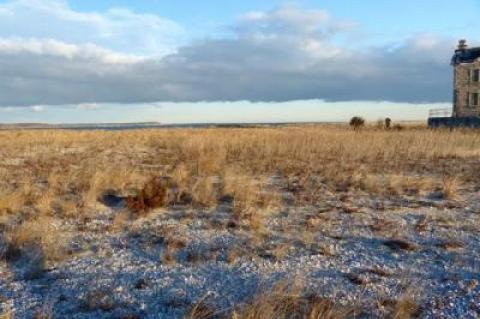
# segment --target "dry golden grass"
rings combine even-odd
[[[291,127],[276,129],[215,129],[193,130],[163,130],[116,132],[23,131],[19,132],[0,132],[2,163],[2,199],[7,199],[14,194],[27,193],[21,185],[35,185],[34,181],[46,180],[49,189],[66,192],[67,185],[81,192],[86,203],[95,203],[99,193],[106,189],[123,190],[154,175],[167,175],[173,177],[180,189],[199,192],[198,199],[205,197],[207,202],[213,190],[211,177],[216,176],[222,178],[226,193],[233,193],[248,203],[256,200],[247,196],[250,189],[256,195],[260,177],[276,174],[283,176],[317,176],[337,186],[355,186],[360,187],[364,184],[377,184],[384,180],[385,185],[402,183],[403,178],[407,184],[417,184],[426,172],[439,174],[446,170],[460,172],[459,159],[474,159],[480,152],[476,145],[480,140],[477,134],[465,132],[453,132],[422,130],[418,129],[399,132],[366,130],[357,133],[341,127]]]
[[[134,216],[142,215],[153,209],[181,205],[207,210],[220,205],[229,205],[232,211],[232,225],[242,225],[262,235],[263,229],[263,217],[270,210],[287,205],[319,205],[332,198],[348,197],[354,192],[378,198],[425,195],[440,189],[445,199],[458,199],[460,187],[478,182],[480,175],[476,164],[480,153],[480,134],[470,131],[429,130],[421,127],[406,125],[403,130],[387,130],[369,127],[354,131],[344,126],[305,125],[299,126],[215,129],[162,129],[114,132],[102,131],[64,131],[48,130],[0,131],[0,220],[2,224],[13,225],[14,230],[7,230],[14,246],[22,247],[35,240],[40,244],[48,259],[62,258],[56,244],[67,236],[51,226],[55,219],[78,220],[78,224],[103,205],[101,198],[107,192],[124,199]],[[119,215],[114,222],[113,231],[123,228],[128,215]],[[343,207],[353,214],[362,210],[347,203]],[[285,198],[286,191],[293,198]]]
[[[113,222],[111,226],[111,230],[114,232],[121,232],[126,230],[128,225],[128,223],[131,219],[131,213],[127,210],[123,210],[115,215]]]
[[[332,300],[311,295],[306,295],[302,285],[296,280],[291,281],[285,280],[281,280],[272,287],[260,292],[253,297],[251,301],[233,308],[234,309],[216,309],[208,303],[207,297],[195,303],[183,318],[188,319],[211,319],[215,318],[246,319],[262,319],[267,318],[290,319],[298,318],[303,319],[340,319],[353,317],[357,314],[358,308],[353,306],[338,305]]]
[[[1,313],[0,314],[0,319],[14,319],[14,314],[10,307],[6,307],[8,308]]]
[[[408,319],[418,317],[419,311],[420,313],[420,308],[417,302],[414,297],[410,294],[405,294],[399,298],[395,303],[393,310],[392,319]]]
[[[41,215],[37,217],[26,221],[4,233],[7,247],[3,257],[9,263],[14,263],[21,260],[25,271],[23,275],[27,278],[37,278],[41,276],[46,266],[52,262],[62,260],[68,256],[68,249],[67,244],[69,241],[67,232],[63,232],[59,230],[59,221],[51,217]]]
[[[457,178],[455,177],[446,177],[443,179],[442,190],[442,194],[443,198],[452,200],[457,198],[458,194],[459,183]]]
[[[162,264],[168,266],[172,266],[176,264],[177,263],[176,256],[176,250],[173,250],[175,249],[169,247],[163,252],[160,259],[161,259]]]

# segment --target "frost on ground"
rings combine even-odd
[[[40,313],[52,314],[57,318],[182,318],[195,302],[203,301],[224,311],[252,300],[258,291],[266,290],[280,280],[291,277],[302,282],[306,293],[329,298],[340,304],[356,306],[362,309],[358,317],[389,317],[389,304],[407,293],[418,306],[411,315],[427,318],[477,318],[480,314],[480,216],[479,193],[472,192],[455,202],[438,199],[406,200],[401,204],[383,200],[380,204],[367,197],[326,201],[323,206],[285,208],[279,211],[267,210],[261,215],[261,223],[252,229],[252,223],[232,220],[229,205],[221,205],[214,210],[204,211],[181,207],[155,211],[144,217],[119,223],[117,217],[123,210],[105,208],[93,217],[85,220],[81,232],[73,219],[59,226],[73,232],[70,242],[71,258],[50,264],[37,276],[26,276],[25,269],[33,258],[2,263],[0,267],[0,301],[4,312],[11,311],[15,318],[29,318]]]

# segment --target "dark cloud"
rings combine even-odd
[[[10,39],[0,40],[0,106],[14,106],[110,102],[119,103],[135,103],[159,101],[284,101],[300,99],[323,99],[329,101],[344,101],[361,100],[407,102],[443,102],[451,100],[451,78],[449,62],[453,41],[429,35],[418,35],[395,47],[359,47],[343,44],[339,37],[352,35],[351,23],[333,20],[326,12],[318,10],[303,10],[296,7],[285,6],[270,12],[252,12],[239,19],[233,29],[235,34],[227,39],[212,39],[195,42],[159,59],[130,56],[103,49],[93,45],[71,45],[54,41]]]

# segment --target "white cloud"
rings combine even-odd
[[[154,109],[162,109],[164,106],[164,104],[159,102],[156,102],[152,103],[147,104]]]
[[[0,38],[0,105],[30,105],[100,103],[147,103],[159,101],[280,101],[314,99],[333,101],[365,100],[407,102],[449,102],[451,89],[449,58],[455,41],[430,35],[416,35],[407,41],[394,47],[377,47],[358,49],[342,46],[336,37],[350,35],[349,23],[331,17],[329,13],[321,10],[306,10],[291,6],[284,6],[271,11],[248,13],[231,28],[235,31],[231,37],[222,39],[208,39],[181,46],[173,53],[161,58],[141,58],[112,49],[112,43],[136,43],[134,38],[129,42],[129,37],[142,31],[143,23],[161,25],[154,17],[141,17],[126,10],[110,10],[107,15],[76,13],[58,1],[19,0],[2,6],[8,10],[26,6],[34,9],[35,16],[30,9],[29,17],[38,22],[43,18],[40,12],[62,25],[62,19],[66,19],[67,33],[63,32],[55,40],[15,38]],[[90,24],[104,38],[114,39],[106,49],[101,47],[98,41],[88,44],[80,41],[90,41],[84,34],[92,31]],[[122,28],[112,27],[112,20],[133,27],[125,36],[120,35]],[[70,30],[73,38],[60,42]],[[54,13],[46,13],[46,7],[51,7]],[[6,26],[0,22],[0,35]],[[57,17],[58,12],[65,14]]]
[[[43,112],[45,109],[45,107],[41,105],[33,105],[35,106],[31,106],[30,108],[32,112]]]
[[[13,34],[18,38],[25,38],[54,39],[60,42],[79,44],[90,43],[113,50],[132,54],[160,56],[172,52],[184,37],[184,30],[176,22],[151,14],[139,14],[123,8],[113,8],[105,12],[94,12],[86,13],[72,10],[65,1],[57,0],[16,0],[0,4],[0,37],[9,37]]]
[[[247,13],[239,18],[239,22],[237,26],[242,32],[249,34],[256,32],[264,34],[269,33],[275,35],[285,35],[285,33],[296,33],[307,34],[321,31],[325,25],[330,24],[334,25],[333,21],[328,11],[324,10],[302,10],[296,6],[287,5],[279,7],[275,10],[268,12],[262,12],[256,11]]]
[[[95,110],[100,108],[100,105],[96,103],[82,103],[77,105],[77,109],[84,110]]]
[[[31,54],[35,56],[46,56],[64,58],[70,60],[93,60],[100,63],[113,64],[127,64],[141,61],[146,58],[116,52],[96,46],[98,45],[90,44],[78,45],[70,44],[51,39],[42,39],[0,38],[0,53],[12,55]]]
[[[17,107],[7,106],[3,107],[0,107],[0,111],[3,112],[11,112],[16,111],[20,108]]]

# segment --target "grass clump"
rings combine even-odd
[[[445,177],[443,180],[441,192],[443,198],[446,199],[451,200],[455,200],[458,196],[458,191],[459,185],[458,178],[454,177]]]
[[[49,263],[62,260],[68,256],[68,234],[63,233],[58,227],[58,220],[50,217],[41,216],[31,220],[26,221],[21,224],[16,226],[5,234],[6,248],[3,256],[12,269],[21,277],[28,279],[32,279],[40,277]]]
[[[251,301],[237,306],[232,309],[218,309],[204,298],[193,305],[184,317],[186,319],[210,319],[219,318],[242,319],[262,319],[267,318],[290,319],[311,319],[315,318],[330,319],[340,319],[349,318],[357,314],[358,307],[339,305],[330,299],[304,293],[302,286],[296,281],[281,280],[269,289],[260,292],[253,297]]]

